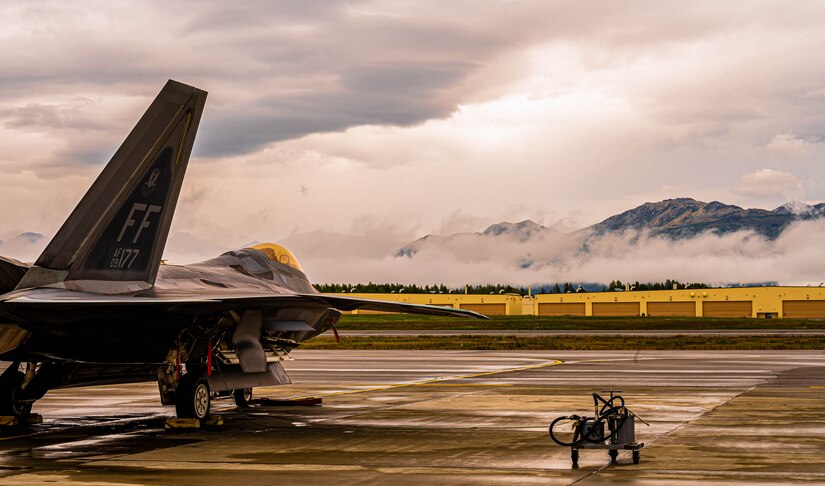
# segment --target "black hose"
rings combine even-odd
[[[549,435],[552,440],[559,445],[566,447],[572,447],[581,443],[580,433],[582,424],[590,418],[584,417],[580,417],[576,415],[570,416],[561,416],[552,421],[549,427]],[[571,420],[579,422],[575,428],[573,434],[573,442],[568,443],[560,440],[556,437],[553,431],[556,424],[563,420]]]
[[[621,401],[622,408],[625,404],[624,399],[620,395],[612,396],[610,399],[606,400],[597,393],[592,393],[594,401],[594,406],[598,407],[600,401],[602,404],[600,414],[607,408],[613,407],[613,401],[617,399]]]
[[[608,409],[614,407],[613,401],[617,400],[617,399],[621,401],[621,403],[620,407],[624,407],[625,403],[623,397],[616,395],[618,396],[611,397],[609,400],[605,401],[599,412],[599,415],[603,415],[606,409]]]

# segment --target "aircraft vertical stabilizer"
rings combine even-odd
[[[61,285],[71,289],[105,293],[122,293],[148,288],[154,283],[206,98],[207,92],[175,81],[169,80],[47,247],[17,287],[24,288]]]

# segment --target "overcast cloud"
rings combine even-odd
[[[273,241],[315,232],[345,233],[357,238],[405,243],[430,232],[480,231],[491,223],[527,219],[570,231],[645,202],[681,196],[771,209],[791,199],[817,203],[825,199],[825,179],[820,175],[825,151],[825,6],[820,2],[481,2],[193,2],[67,2],[33,1],[0,3],[0,224],[5,235],[33,230],[50,236],[58,228],[168,77],[194,85],[210,92],[174,225],[170,251],[194,257],[200,249],[229,248],[253,241]],[[482,268],[453,268],[442,280],[486,279]],[[363,265],[356,278],[381,280],[381,262]],[[707,266],[714,279],[723,272],[718,264]],[[590,271],[583,263],[576,269],[584,281]],[[328,260],[338,261],[331,245]]]

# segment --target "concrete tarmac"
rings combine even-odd
[[[490,330],[350,330],[340,330],[339,334],[346,336],[446,336],[468,335],[491,336],[513,335],[520,336],[614,336],[618,335],[629,336],[644,336],[661,337],[682,335],[703,336],[825,336],[825,329],[698,329],[676,330],[606,330],[602,331],[580,330],[498,330],[492,329]],[[324,334],[331,336],[334,334],[330,331]]]
[[[322,407],[253,407],[242,412],[227,401],[214,401],[215,412],[223,416],[226,424],[215,429],[168,433],[163,430],[163,419],[173,414],[172,407],[160,407],[154,383],[54,390],[34,406],[44,417],[44,424],[0,433],[0,484],[311,484],[607,484],[730,484],[825,483],[825,424],[821,410],[825,392],[825,352],[756,351],[534,352],[453,351],[297,351],[287,367],[295,385],[256,390],[257,395],[277,398],[324,397]],[[591,392],[611,387],[621,389],[629,407],[652,425],[638,427],[638,440],[646,443],[637,466],[625,452],[614,465],[603,450],[582,450],[579,469],[571,469],[569,449],[552,444],[545,429],[554,417],[571,413],[592,414]]]

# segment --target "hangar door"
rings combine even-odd
[[[545,316],[560,316],[564,315],[583,316],[586,314],[585,307],[585,303],[539,303],[538,310],[538,315]]]
[[[647,314],[650,316],[696,316],[696,306],[695,302],[669,302],[648,302],[647,307]]]
[[[592,305],[592,316],[636,316],[640,315],[640,302],[610,302],[606,303],[600,302],[594,302]]]
[[[783,317],[788,318],[825,318],[825,301],[815,301],[805,300],[803,301],[783,301]]]
[[[703,317],[752,317],[752,301],[707,301],[703,303]]]
[[[502,303],[481,303],[477,304],[460,304],[460,308],[465,310],[469,310],[481,313],[487,315],[506,315],[506,304]]]

